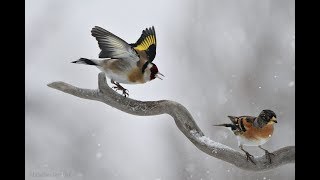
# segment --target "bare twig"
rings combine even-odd
[[[79,88],[63,82],[54,82],[47,85],[52,88],[53,88],[78,97],[81,98],[99,101],[127,113],[140,116],[150,116],[164,114],[168,114],[172,116],[178,128],[197,148],[209,155],[232,164],[242,169],[254,171],[262,171],[274,168],[286,164],[295,162],[295,146],[288,146],[273,152],[272,160],[271,164],[267,163],[265,155],[254,158],[256,164],[247,161],[244,154],[218,142],[215,142],[206,137],[197,125],[188,110],[182,105],[176,102],[167,100],[153,101],[140,101],[131,99],[123,96],[117,93],[109,87],[104,74],[100,72],[98,79],[99,90],[83,89]]]

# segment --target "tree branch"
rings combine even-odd
[[[172,116],[178,128],[197,148],[209,155],[232,164],[242,169],[254,171],[262,171],[272,169],[282,165],[295,162],[295,146],[288,146],[273,152],[276,156],[272,156],[272,164],[267,163],[265,155],[259,157],[255,157],[254,160],[256,164],[254,164],[246,160],[245,154],[220,143],[212,141],[207,137],[204,134],[195,122],[188,110],[182,105],[176,102],[167,100],[153,101],[140,101],[131,99],[127,97],[123,97],[108,86],[104,73],[99,73],[98,80],[99,89],[95,90],[78,88],[63,82],[55,82],[48,84],[48,86],[61,91],[81,98],[99,101],[127,113],[140,116],[150,116],[164,114],[168,114]]]

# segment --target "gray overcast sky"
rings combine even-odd
[[[83,88],[97,88],[98,68],[70,63],[80,57],[97,58],[100,50],[96,41],[91,35],[91,28],[96,25],[103,27],[130,43],[135,42],[145,28],[154,25],[157,33],[157,55],[154,62],[166,77],[163,81],[157,79],[149,83],[141,85],[124,85],[130,92],[130,98],[142,100],[156,100],[167,99],[176,101],[184,105],[189,110],[204,133],[213,140],[223,143],[238,150],[236,138],[227,129],[212,127],[217,123],[228,122],[227,115],[258,115],[262,109],[273,109],[279,117],[273,138],[263,146],[272,151],[282,147],[295,144],[295,5],[293,0],[266,0],[262,1],[250,0],[239,1],[235,0],[222,1],[214,0],[174,0],[151,1],[147,0],[126,1],[94,0],[90,1],[68,0],[26,0],[26,90],[25,94],[26,104],[26,179],[51,179],[35,177],[32,173],[47,172],[71,172],[69,179],[113,179],[165,180],[178,179],[233,179],[242,180],[273,179],[294,179],[295,164],[290,164],[265,172],[252,172],[239,169],[227,163],[209,156],[197,149],[178,129],[170,116],[139,117],[127,114],[101,103],[77,98],[49,88],[45,85],[53,81],[64,81]],[[251,147],[246,147],[253,155],[262,155],[264,151]]]

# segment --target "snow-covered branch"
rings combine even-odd
[[[295,146],[288,146],[273,152],[276,156],[272,156],[272,162],[270,165],[267,161],[265,155],[258,157],[254,157],[255,164],[246,160],[245,154],[220,143],[213,141],[206,137],[197,125],[188,110],[182,105],[176,102],[167,100],[153,101],[139,101],[122,96],[109,87],[104,74],[100,72],[98,80],[99,89],[95,90],[78,88],[63,82],[54,82],[47,85],[52,88],[53,88],[78,97],[86,99],[99,101],[127,113],[140,116],[150,116],[164,114],[168,114],[172,116],[178,128],[197,148],[209,155],[232,164],[242,169],[254,171],[262,171],[274,168],[286,164],[295,162]]]

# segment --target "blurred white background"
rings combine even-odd
[[[86,179],[96,180],[100,179],[117,180],[129,179],[146,180],[166,180],[195,179],[199,180],[222,179],[253,180],[284,179],[294,179],[295,164],[290,164],[265,172],[254,172],[242,170],[223,161],[214,158],[200,151],[179,131],[171,117],[167,115],[148,117],[140,117],[127,114],[99,102],[81,99],[47,87],[48,83],[55,81],[64,81],[79,87],[91,89],[97,88],[97,77],[99,70],[94,67],[69,63],[81,57],[97,58],[100,51],[97,43],[90,33],[92,27],[98,25],[112,32],[130,43],[136,42],[144,28],[154,25],[157,33],[157,55],[154,62],[166,77],[163,81],[157,79],[149,83],[141,85],[124,85],[130,92],[130,98],[142,100],[156,100],[167,99],[176,101],[184,105],[189,110],[204,133],[213,140],[223,143],[238,150],[236,139],[228,129],[214,127],[211,125],[229,121],[226,115],[258,115],[262,109],[273,109],[278,116],[278,122],[272,139],[263,146],[272,151],[288,145],[295,145],[295,2],[286,0],[266,0],[262,1],[250,0],[241,1],[235,0],[222,1],[214,0],[167,0],[157,1],[145,0],[127,1],[93,0],[89,1],[69,0],[26,0],[26,72],[25,81],[26,125],[25,129],[26,179],[56,179],[58,176],[35,177],[42,172],[54,173],[65,172],[66,178],[71,180]],[[256,156],[265,153],[257,148],[245,148]]]

